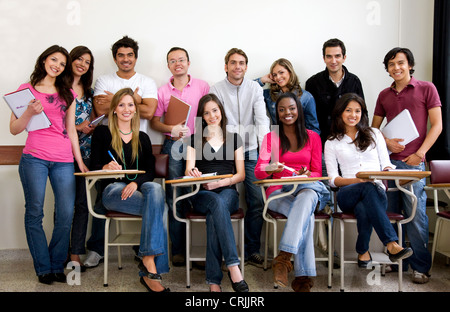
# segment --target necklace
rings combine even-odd
[[[120,133],[122,133],[124,135],[128,135],[132,133],[133,131],[132,129],[130,132],[126,133],[122,132],[119,128]]]
[[[122,152],[124,167],[125,170],[127,170],[126,165],[126,161],[124,151],[122,146]],[[130,181],[132,181],[136,179],[138,175],[137,173],[134,178],[130,178],[127,173],[126,175],[125,173],[126,178]],[[136,170],[138,170],[138,154],[136,157]]]

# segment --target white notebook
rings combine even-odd
[[[410,113],[407,109],[405,109],[395,117],[383,128],[382,132],[384,136],[390,139],[397,138],[403,139],[403,141],[398,143],[405,146],[412,141],[419,137],[419,134]]]
[[[31,100],[35,99],[35,98],[30,89],[26,87],[26,89],[21,90],[10,93],[3,96],[4,99],[16,117],[19,118],[26,110]],[[42,111],[41,113],[36,115],[32,116],[29,122],[26,127],[26,131],[32,131],[46,128],[50,127],[51,123],[46,114]]]

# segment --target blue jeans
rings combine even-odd
[[[245,178],[244,182],[245,190],[245,198],[247,206],[247,209],[245,217],[245,257],[247,258],[253,254],[260,254],[260,240],[263,222],[264,221],[262,214],[264,207],[264,202],[260,187],[253,183],[257,180],[254,174],[254,170],[258,159],[258,154],[257,150],[252,150],[244,153],[245,163]]]
[[[97,253],[101,256],[104,256],[104,246],[105,224],[105,219],[95,218],[95,216],[92,220],[91,231],[91,235],[86,244],[86,248]],[[98,214],[102,215],[106,214],[107,210],[103,205],[102,198],[102,193],[100,185],[100,180],[95,186],[97,194],[93,210]]]
[[[20,161],[19,168],[19,173],[24,192],[25,202],[25,228],[27,240],[31,255],[33,259],[34,267],[37,275],[52,273],[60,273],[64,271],[64,263],[67,257],[69,247],[70,233],[74,210],[75,194],[75,185],[74,166],[73,162],[52,162],[36,158],[28,154],[23,154]],[[46,236],[42,226],[44,200],[47,181],[48,176],[53,190],[55,200],[54,221],[54,226],[51,239],[48,247]]]
[[[170,185],[166,185],[166,200],[169,210],[168,216],[169,218],[169,233],[172,244],[172,254],[175,255],[180,254],[185,255],[185,223],[180,222],[173,217],[173,187]],[[168,175],[167,179],[170,180],[184,175],[185,169],[185,149],[181,141],[176,141],[169,139],[165,139],[161,150],[161,154],[169,154]],[[183,209],[184,205],[180,201],[177,205],[177,216],[184,216]],[[177,197],[185,193],[186,193],[186,188],[177,187]]]
[[[390,242],[399,240],[396,233],[386,213],[387,207],[387,198],[385,189],[375,183],[369,182],[362,182],[341,187],[337,194],[337,201],[342,211],[355,214],[357,221],[358,238],[356,244],[356,250],[358,254],[365,254],[369,249],[369,244],[373,228],[376,232],[381,242],[385,245]]]
[[[304,189],[300,191],[296,191],[291,195],[285,196],[270,202],[268,208],[273,211],[280,213],[286,216],[287,220],[279,245],[279,249],[286,252],[294,254],[294,270],[295,276],[316,276],[316,271],[314,245],[314,224],[315,220],[314,213],[318,200],[318,195],[314,190],[308,189]],[[270,194],[269,198],[276,195],[280,194],[284,191],[280,189]]]
[[[431,267],[431,254],[428,249],[429,230],[428,227],[428,218],[426,214],[426,204],[427,196],[424,188],[426,184],[426,180],[425,178],[413,184],[413,192],[417,198],[417,207],[415,216],[412,221],[404,225],[405,231],[402,232],[407,235],[410,242],[410,245],[414,252],[412,256],[404,260],[405,268],[409,265],[411,265],[412,269],[422,273],[428,273]],[[388,210],[392,212],[401,213],[407,217],[411,216],[412,208],[411,197],[399,191],[397,192],[388,192],[388,199],[389,205]],[[424,162],[417,166],[410,166],[401,161],[395,160],[391,160],[392,163],[397,166],[397,169],[418,169],[424,172],[425,168]],[[389,187],[395,187],[393,181],[389,181]]]
[[[194,210],[206,214],[207,241],[206,258],[206,279],[208,284],[215,284],[220,285],[223,275],[221,267],[223,257],[227,266],[239,265],[240,262],[238,257],[234,235],[230,215],[238,210],[239,206],[239,196],[236,190],[232,189],[223,189],[220,193],[204,190],[200,190],[197,194],[192,197],[192,201]]]
[[[163,223],[165,206],[164,195],[164,190],[160,184],[153,182],[146,182],[141,185],[140,190],[135,191],[132,196],[125,200],[121,200],[121,193],[126,184],[122,182],[116,182],[108,185],[103,192],[102,198],[105,209],[136,215],[142,216],[142,222],[140,242],[139,256],[145,256],[154,255],[156,267],[158,273],[166,273],[169,271],[167,247],[167,231]]]
[[[85,178],[80,176],[75,177],[76,184],[76,188],[75,207],[73,219],[70,245],[71,243],[71,253],[75,255],[85,254],[86,252],[85,248],[87,228],[89,216],[89,212],[87,204],[85,181]],[[90,160],[91,159],[87,158],[83,160],[85,165],[89,167]],[[78,166],[75,161],[75,172],[80,172]]]

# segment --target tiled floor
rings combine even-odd
[[[134,259],[134,254],[131,248],[124,248],[123,255],[123,268],[118,271],[116,255],[112,247],[110,258],[109,275],[109,287],[103,287],[103,264],[96,268],[90,269],[80,275],[79,285],[72,285],[57,283],[46,285],[39,283],[34,271],[31,257],[28,250],[0,250],[0,292],[144,292],[145,288],[139,283],[137,263]],[[352,264],[347,264],[345,274],[345,292],[398,292],[398,273],[389,273],[384,276],[377,275],[376,271],[361,269]],[[450,267],[445,264],[445,258],[437,253],[429,283],[420,285],[411,282],[411,271],[405,272],[403,276],[403,292],[450,292]],[[163,275],[163,285],[170,288],[172,292],[207,292],[208,288],[205,282],[205,271],[194,268],[191,272],[191,288],[186,288],[186,272],[184,267],[173,267],[169,274]],[[282,288],[274,289],[272,281],[272,271],[246,265],[245,270],[245,277],[251,292],[292,292],[292,288]],[[312,292],[340,292],[340,270],[333,270],[332,289],[327,288],[327,269],[322,261],[317,266],[317,275]],[[222,289],[226,292],[233,292],[226,274],[223,280]],[[72,270],[66,270],[69,277]]]

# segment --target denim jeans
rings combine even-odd
[[[71,239],[70,243],[71,245],[71,253],[75,255],[85,254],[86,252],[85,248],[87,228],[89,216],[89,212],[87,204],[85,181],[85,177],[75,176],[76,185],[76,189],[75,206],[73,220],[72,224]],[[83,160],[85,165],[89,167],[90,160],[91,159],[87,158]],[[76,162],[74,164],[75,168],[75,172],[80,172],[80,171]]]
[[[258,153],[257,150],[252,150],[244,153],[245,163],[245,178],[244,182],[245,190],[245,198],[247,206],[247,209],[245,217],[245,257],[247,258],[253,254],[260,254],[260,240],[263,222],[262,214],[264,207],[264,202],[260,187],[254,184],[253,182],[257,181],[254,172],[258,157]]]
[[[86,248],[97,253],[101,256],[104,256],[104,247],[105,225],[105,219],[102,219],[93,217],[91,227],[91,235],[86,244]],[[102,215],[106,214],[107,210],[103,205],[102,198],[102,192],[101,192],[99,182],[95,185],[97,192],[96,200],[93,208],[95,212]]]
[[[371,182],[362,182],[341,187],[337,194],[337,201],[342,211],[355,214],[357,221],[358,238],[356,244],[356,250],[358,254],[363,254],[369,250],[369,245],[372,229],[376,232],[381,242],[385,245],[390,242],[399,240],[396,233],[386,213],[387,207],[387,198],[385,189],[379,185]]]
[[[115,182],[108,185],[103,192],[102,199],[106,209],[142,216],[142,221],[140,243],[139,256],[145,256],[154,255],[156,267],[158,273],[166,273],[169,271],[167,246],[167,232],[163,222],[165,209],[164,190],[160,184],[153,182],[146,182],[141,185],[140,190],[135,191],[132,196],[123,201],[121,198],[122,189],[127,185],[122,182]]]
[[[409,265],[411,265],[412,269],[420,272],[421,273],[428,273],[431,267],[431,254],[428,249],[429,230],[428,227],[428,218],[426,214],[426,204],[427,196],[424,188],[426,184],[426,180],[425,178],[413,184],[413,192],[417,198],[417,207],[415,216],[412,221],[404,225],[405,231],[402,233],[407,235],[410,245],[414,252],[412,256],[404,260],[405,268]],[[388,210],[392,212],[401,213],[407,217],[411,216],[412,208],[412,202],[410,197],[402,192],[398,191],[399,192],[388,192],[388,201],[389,205]],[[398,169],[417,169],[423,171],[425,170],[425,166],[423,162],[418,166],[410,166],[401,161],[395,160],[391,160],[392,164],[396,165]],[[394,182],[389,180],[389,187],[394,187]],[[405,238],[401,241],[405,242]]]
[[[223,258],[227,266],[239,265],[240,262],[238,257],[234,235],[230,215],[238,210],[239,206],[239,197],[237,191],[233,189],[225,189],[217,193],[212,191],[202,190],[192,197],[192,201],[194,210],[206,214],[207,243],[206,256],[206,279],[207,283],[220,285],[223,275],[221,268]]]
[[[185,223],[180,222],[173,217],[173,187],[170,185],[166,185],[166,201],[169,208],[168,218],[169,216],[169,233],[172,244],[172,255],[180,254],[185,255]],[[169,139],[165,139],[161,150],[161,154],[169,154],[168,175],[167,179],[170,180],[184,175],[185,169],[185,149],[181,141],[176,141]],[[177,204],[177,216],[183,216],[183,202]],[[186,193],[186,188],[177,187],[177,197],[185,193]]]
[[[314,245],[314,221],[315,223],[314,213],[318,200],[318,195],[314,190],[308,189],[304,189],[300,191],[296,191],[291,195],[285,196],[270,202],[268,208],[273,211],[280,213],[286,216],[287,220],[279,245],[280,250],[294,254],[294,270],[295,276],[316,276],[316,271]],[[284,191],[280,189],[270,194],[269,198],[282,193]]]
[[[24,192],[25,202],[25,228],[27,240],[31,255],[33,259],[34,267],[37,275],[52,273],[60,273],[64,271],[64,263],[67,257],[69,247],[70,233],[73,216],[75,197],[75,185],[74,166],[72,162],[68,163],[62,162],[53,162],[40,159],[28,154],[23,154],[20,161],[19,168],[19,173]],[[54,222],[54,226],[51,239],[49,245],[47,245],[47,239],[43,229],[42,222],[44,215],[43,210],[47,180],[48,176],[55,197],[55,205],[53,218]]]

